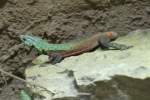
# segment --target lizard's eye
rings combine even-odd
[[[20,40],[22,41],[26,41],[26,39],[24,35],[20,35]]]
[[[21,38],[21,40],[25,42],[26,40],[26,38]]]

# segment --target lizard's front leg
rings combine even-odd
[[[104,49],[108,49],[113,48],[117,50],[125,50],[130,48],[134,46],[127,46],[123,44],[113,43],[111,43],[111,40],[109,38],[105,37],[101,37],[98,42],[99,42],[100,46]]]
[[[123,44],[113,43],[108,43],[109,47],[111,47],[118,50],[124,50],[134,47],[132,46],[128,46]]]

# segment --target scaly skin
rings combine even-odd
[[[45,52],[49,51],[64,50],[69,50],[75,45],[73,45],[69,43],[61,44],[50,44],[46,41],[42,39],[39,37],[31,35],[21,35],[20,38],[26,45],[33,46],[40,52],[45,51]]]
[[[32,46],[36,48],[39,52],[47,52],[50,57],[50,62],[53,64],[60,62],[63,58],[76,55],[82,54],[82,53],[90,51],[100,46],[100,47],[104,48],[109,49],[110,47],[118,50],[124,50],[129,48],[132,46],[127,46],[115,43],[112,43],[110,42],[118,38],[118,34],[114,32],[106,32],[104,33],[100,33],[96,34],[89,38],[83,39],[83,40],[70,43],[55,44],[51,44],[44,40],[38,37],[30,35],[21,35],[20,38],[24,43],[30,46]]]

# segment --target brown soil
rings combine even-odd
[[[52,0],[1,0],[0,3],[0,67],[5,70],[19,76],[23,78],[24,70],[31,61],[37,54],[35,51],[28,47],[20,45],[20,41],[18,35],[25,34],[24,31],[30,31],[37,35],[43,36],[47,36],[48,41],[54,43],[58,43],[70,40],[84,36],[94,34],[98,32],[109,31],[113,30],[121,34],[125,34],[133,30],[140,29],[150,28],[150,4],[149,0],[127,0],[122,2],[119,0],[119,3],[111,2],[102,6],[96,3],[89,0],[84,0],[83,6],[77,4],[72,8],[64,4],[64,8],[59,8],[58,4],[52,11],[53,6],[49,6],[52,2]],[[23,88],[23,83],[1,74],[0,83],[1,87],[0,94],[0,100],[18,100],[17,92],[21,88]],[[109,0],[112,1],[114,0]]]

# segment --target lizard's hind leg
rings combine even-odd
[[[52,53],[50,54],[49,55],[49,59],[51,64],[55,64],[60,62],[64,59],[62,55],[58,53]]]

